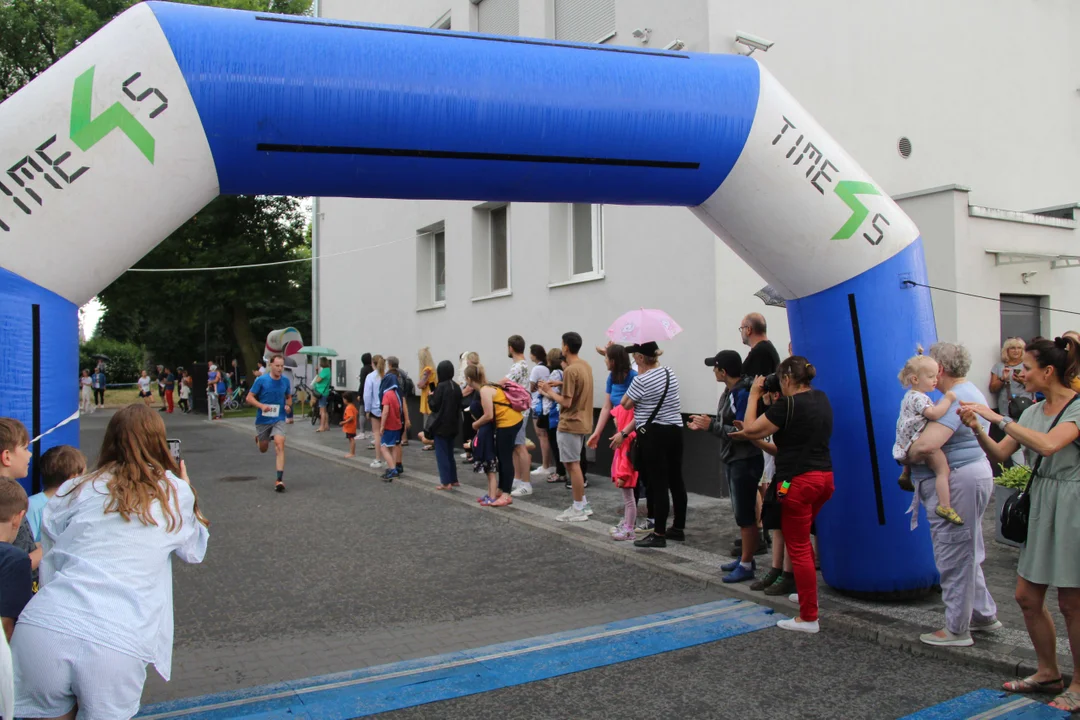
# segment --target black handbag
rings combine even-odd
[[[1043,458],[1040,454],[1033,465],[1029,479],[1024,489],[1015,491],[1004,503],[999,518],[1001,532],[1002,536],[1011,541],[1018,543],[1025,543],[1027,539],[1030,509],[1030,490],[1040,467]],[[1074,396],[1059,413],[1048,430],[1047,433],[1056,426],[1065,412],[1079,396]]]
[[[665,368],[666,374],[666,379],[665,386],[660,399],[646,423],[637,429],[635,438],[627,452],[627,457],[632,467],[636,470],[641,471],[643,457],[642,459],[641,439],[647,432],[648,427],[652,424],[657,416],[659,411],[666,399],[670,385],[671,379],[671,373],[670,369]]]
[[[778,492],[780,482],[778,477],[774,477],[770,483],[762,500],[761,515],[762,529],[768,531],[781,529],[782,507],[782,499]],[[791,425],[794,414],[794,401],[792,397],[788,397],[784,399],[787,404],[785,428]],[[800,463],[804,459],[809,446],[807,444],[800,458]]]
[[[1006,383],[1007,399],[1005,413],[1014,420],[1019,420],[1024,411],[1033,405],[1034,401],[1029,397],[1023,395],[1018,397],[1013,395],[1012,390],[1012,386],[1013,380],[1011,375],[1007,385]]]

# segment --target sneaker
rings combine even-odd
[[[815,634],[821,631],[817,620],[811,622],[799,621],[792,619],[784,619],[777,622],[777,627],[785,630]]]
[[[666,539],[680,542],[685,541],[685,534],[684,529],[671,527],[673,528],[668,528],[666,535],[665,534]]]
[[[735,583],[753,579],[755,575],[754,567],[748,568],[739,563],[730,573],[722,577],[722,582],[727,583]]]
[[[374,442],[370,442],[372,443],[369,443],[368,448],[370,450],[375,450],[376,448],[376,446]]]
[[[970,632],[988,632],[1002,629],[1005,625],[995,618],[991,621],[986,623],[979,623],[972,621],[969,626]]]
[[[594,514],[590,504],[586,501],[583,511],[587,516],[591,516]]]
[[[764,594],[771,597],[776,596],[785,596],[793,594],[797,588],[793,577],[785,577],[781,572],[781,576],[764,589]]]
[[[547,475],[551,473],[551,468],[539,467],[531,471],[530,475],[540,477]]]
[[[799,600],[798,593],[792,593],[788,596],[788,600],[793,603],[798,604]]]
[[[378,460],[375,460],[369,464],[369,467],[373,469],[380,469],[386,466],[384,463]]]
[[[589,516],[582,510],[576,509],[572,504],[568,509],[557,515],[555,519],[560,522],[584,522],[588,520]]]
[[[528,496],[533,494],[533,489],[531,484],[527,484],[523,483],[516,488],[512,490],[510,494],[514,497],[521,497]]]
[[[654,530],[655,524],[654,519],[644,519],[637,525],[636,529],[641,531],[650,532]]]
[[[398,471],[395,469],[389,469],[380,477],[386,482],[390,482],[399,475]]]
[[[636,537],[634,529],[632,528],[621,527],[618,532],[612,534],[612,539],[616,541],[634,541]]]
[[[405,470],[403,466],[404,465],[398,464],[395,469],[398,475],[403,474]]]
[[[782,577],[782,570],[777,568],[771,568],[767,574],[750,585],[750,589],[753,591],[764,591]]]
[[[655,533],[649,533],[646,537],[634,541],[634,547],[651,548],[666,548],[666,541],[665,537],[656,535]]]
[[[609,527],[609,535],[613,536],[618,533],[625,531],[628,528],[622,523],[620,523],[615,526]]]
[[[724,564],[720,566],[720,569],[725,572],[730,572],[734,570],[740,566],[740,560],[736,559]],[[751,570],[756,570],[756,561],[752,560],[751,564],[752,566]]]
[[[516,478],[514,478],[512,485],[512,491],[517,489],[521,486],[522,482],[522,481]]]
[[[934,633],[928,633],[920,635],[920,640],[925,644],[933,646],[948,647],[967,647],[972,646],[974,642],[969,632],[961,634],[953,634],[945,628]]]
[[[565,487],[568,489],[572,489],[572,481],[568,476],[564,479],[565,483]],[[583,483],[583,487],[587,489],[589,486],[589,482],[587,476],[586,476]]]
[[[281,493],[285,492],[285,486],[283,482],[279,480],[275,484],[275,492]]]

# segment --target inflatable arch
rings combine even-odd
[[[912,534],[890,453],[901,390],[894,375],[916,344],[930,345],[936,335],[929,292],[903,283],[927,280],[918,228],[754,58],[578,44],[241,12],[148,1],[127,11],[0,106],[0,229],[0,412],[47,430],[76,410],[77,309],[220,193],[686,206],[786,298],[794,346],[813,359],[837,413],[833,441],[837,491],[818,521],[824,579],[840,590],[871,593],[918,590],[938,581],[925,524]],[[38,443],[77,442],[77,422]]]

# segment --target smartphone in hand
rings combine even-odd
[[[178,439],[167,439],[169,450],[176,464],[179,466],[182,459],[181,448],[181,441]]]

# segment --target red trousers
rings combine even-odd
[[[174,412],[174,400],[173,396],[174,394],[172,390],[166,390],[164,394],[168,414]]]
[[[833,472],[813,471],[795,476],[791,481],[790,488],[781,503],[781,528],[785,545],[791,559],[799,601],[801,619],[808,622],[818,620],[817,578],[810,539],[811,525],[821,508],[834,492]]]

